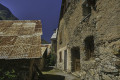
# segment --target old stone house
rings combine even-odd
[[[54,56],[55,58],[54,62],[56,63],[57,62],[56,57],[57,59],[57,30],[59,29],[55,29],[53,35],[51,37],[51,52]],[[56,64],[55,63],[55,65],[56,65]]]
[[[51,52],[51,44],[41,44],[41,47],[46,48],[47,57]],[[44,48],[43,51],[44,53]]]
[[[69,72],[74,72],[78,73],[78,74],[82,80],[119,80],[120,78],[120,72],[119,74],[120,68],[120,14],[120,0],[72,0],[69,2],[67,0],[62,0],[62,5],[61,10],[60,21],[58,30],[57,41],[57,68]],[[65,5],[68,4],[70,5]]]
[[[42,74],[40,70],[40,60],[42,56],[41,51],[41,42],[42,28],[41,21],[37,20],[1,20],[0,23],[0,70],[3,70],[0,72],[0,76],[3,76],[4,78],[4,80],[8,80],[7,76],[6,78],[5,75],[6,71],[9,71],[14,70],[15,74],[14,72],[15,77],[14,80],[37,80],[41,78],[41,79],[43,78]]]
[[[55,53],[56,55],[57,49],[57,30],[56,28],[52,36],[51,37],[51,47],[54,55]]]
[[[41,44],[41,49],[42,57],[40,61],[41,65],[40,68],[40,70],[44,70],[47,66],[48,63],[47,62],[48,55],[51,53],[51,44]]]

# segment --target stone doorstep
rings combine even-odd
[[[80,78],[80,72],[72,72],[71,74],[77,77],[78,78]]]
[[[80,78],[80,73],[78,72],[67,72],[63,70],[62,71],[62,72],[67,74],[71,74],[76,77],[79,78]]]

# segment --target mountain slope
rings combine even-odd
[[[12,14],[10,10],[1,4],[0,5],[0,20],[17,20],[17,18]]]

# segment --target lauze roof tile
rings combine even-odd
[[[17,59],[28,58],[26,59],[31,58],[40,58],[42,56],[41,53],[41,40],[42,30],[42,26],[41,21],[37,20],[20,20],[22,21],[18,20],[1,20],[0,23],[0,59]]]

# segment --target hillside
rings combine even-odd
[[[9,9],[1,4],[0,5],[0,20],[17,20],[17,18],[13,15]]]
[[[9,9],[1,4],[0,5],[0,20],[18,20],[11,12]],[[48,44],[48,42],[43,39],[42,40],[42,44]]]

